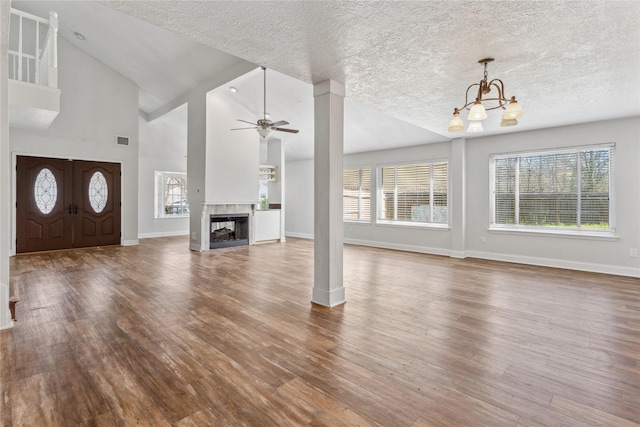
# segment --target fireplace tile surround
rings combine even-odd
[[[249,231],[248,235],[249,245],[255,245],[255,204],[203,204],[200,219],[200,232],[201,240],[199,248],[191,248],[202,251],[210,250],[211,241],[211,235],[210,231],[211,223],[211,216],[219,216],[248,215],[248,223]]]

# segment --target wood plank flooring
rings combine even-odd
[[[0,333],[2,413],[0,417],[3,426],[241,426],[640,426],[640,279],[467,259],[463,260],[346,245],[343,270],[348,303],[330,310],[310,304],[313,281],[313,241],[292,238],[286,243],[239,247],[200,253],[188,251],[186,237],[141,240],[140,246],[96,248],[20,256],[11,259],[11,287],[22,300],[16,305],[17,326]]]

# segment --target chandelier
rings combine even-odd
[[[522,117],[523,113],[521,108],[513,95],[510,99],[506,98],[504,92],[504,83],[499,79],[493,79],[488,82],[487,71],[487,63],[494,61],[494,58],[485,58],[477,62],[484,64],[484,75],[482,80],[478,83],[470,85],[467,89],[466,94],[465,103],[462,107],[454,109],[454,116],[449,125],[448,132],[459,132],[464,130],[464,124],[460,116],[460,111],[465,109],[469,110],[467,132],[483,132],[482,121],[487,118],[486,110],[492,110],[500,108],[504,110],[500,126],[504,127],[513,126],[518,124],[517,118]],[[477,85],[477,95],[474,101],[469,101],[469,91]],[[490,93],[493,88],[498,93],[493,97],[485,97]],[[484,102],[488,106],[483,105]]]

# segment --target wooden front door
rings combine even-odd
[[[18,253],[92,246],[115,245],[120,243],[120,226],[121,222],[120,201],[120,165],[115,163],[65,160],[22,156],[18,156],[17,163],[16,249]]]
[[[16,248],[18,253],[67,248],[72,247],[72,176],[73,172],[72,163],[66,160],[28,157],[19,156],[17,160],[17,185],[16,228],[17,244]]]
[[[78,206],[74,210],[74,247],[113,245],[120,244],[120,164],[84,161],[74,161],[74,202]]]

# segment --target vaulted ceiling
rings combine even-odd
[[[463,105],[466,87],[482,78],[482,68],[476,61],[485,57],[495,57],[488,70],[489,78],[502,78],[508,96],[515,95],[526,113],[517,127],[499,128],[500,113],[489,114],[483,135],[511,132],[640,115],[640,1],[597,1],[427,1],[423,2],[279,1],[187,1],[13,2],[13,6],[35,13],[57,9],[60,15],[61,35],[140,86],[140,108],[148,114],[213,74],[244,60],[269,67],[269,110],[275,120],[286,119],[302,131],[299,135],[289,136],[287,158],[308,158],[313,142],[311,84],[330,78],[346,84],[345,151],[354,152],[441,141],[470,134],[451,134],[446,131],[454,107]],[[255,119],[262,113],[261,73],[257,70],[238,80],[239,102],[257,107]],[[85,34],[83,43],[73,37],[74,30]]]

